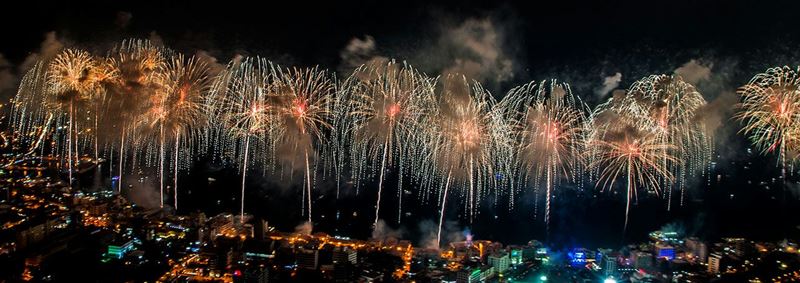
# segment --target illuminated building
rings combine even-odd
[[[519,265],[523,263],[523,253],[522,249],[520,249],[512,248],[510,252],[510,261],[512,265]]]
[[[648,252],[638,251],[634,251],[633,253],[632,251],[632,256],[633,266],[637,269],[644,269],[646,270],[652,267],[653,263],[653,261],[652,254]]]
[[[664,259],[671,260],[675,258],[675,250],[673,246],[662,244],[657,244],[655,247],[656,254],[658,258],[662,258]]]
[[[747,245],[746,240],[742,238],[722,238],[725,242],[725,246],[724,251],[727,253],[731,253],[739,257],[743,256],[745,254]]]
[[[679,243],[683,243],[680,239],[680,234],[676,232],[672,231],[655,231],[650,233],[649,232],[649,236],[652,241],[657,242],[662,242],[672,244]]]
[[[357,251],[346,247],[342,248],[336,248],[333,252],[333,264],[341,263],[345,263],[356,264],[357,262]]]
[[[618,270],[616,269],[618,269],[617,265],[618,265],[616,257],[608,256],[604,256],[601,261],[602,264],[601,267],[603,269],[603,273],[607,276],[611,276],[616,274]]]
[[[456,281],[458,283],[467,283],[480,282],[481,276],[481,269],[479,268],[465,268],[458,271]]]
[[[718,253],[713,253],[708,257],[708,261],[707,270],[709,274],[718,274],[720,271],[720,264],[722,257],[722,255]]]
[[[501,273],[504,272],[509,269],[510,263],[509,253],[501,252],[495,254],[489,255],[488,260],[489,265],[493,266],[494,267],[496,271]]]
[[[584,266],[588,263],[594,261],[594,258],[590,255],[588,250],[581,248],[577,248],[570,251],[567,255],[570,261],[570,264],[574,267],[580,267]]]
[[[126,254],[134,249],[134,241],[132,239],[118,245],[108,245],[106,254],[106,258],[111,259],[122,259]]]
[[[708,249],[706,244],[697,238],[691,237],[693,238],[688,238],[685,242],[687,250],[691,253],[692,257],[698,262],[706,262],[708,258]]]

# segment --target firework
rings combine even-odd
[[[412,68],[392,62],[386,65],[374,66],[363,66],[357,69],[345,83],[347,92],[351,96],[347,98],[348,106],[344,126],[353,134],[348,135],[351,146],[350,163],[356,180],[370,179],[375,174],[374,169],[378,168],[378,187],[373,226],[378,223],[384,177],[388,167],[399,166],[398,193],[399,204],[398,223],[402,214],[402,181],[403,169],[412,157],[420,154],[419,150],[409,144],[413,139],[414,134],[420,131],[420,119],[431,107],[431,82]]]
[[[556,184],[563,178],[575,178],[582,174],[583,160],[583,137],[586,121],[585,106],[580,99],[572,94],[568,84],[552,82],[530,83],[512,90],[500,103],[500,107],[507,112],[506,116],[513,130],[515,145],[513,151],[523,172],[519,175],[526,179],[533,179],[538,185],[543,178],[546,191],[545,222],[549,228],[551,194]]]
[[[275,67],[275,89],[276,93],[274,130],[270,132],[272,140],[276,143],[278,152],[276,153],[292,170],[296,163],[295,160],[299,157],[304,165],[305,185],[304,197],[307,202],[307,215],[310,223],[312,217],[312,196],[311,159],[319,146],[326,143],[325,131],[330,129],[332,107],[334,103],[334,85],[326,72],[316,68],[301,69],[297,68],[287,69]]]
[[[659,142],[671,145],[671,155],[683,162],[673,163],[666,160],[661,160],[675,178],[674,183],[664,179],[664,190],[666,190],[667,208],[670,211],[672,187],[675,184],[679,185],[681,190],[681,206],[683,202],[686,183],[685,176],[702,171],[710,161],[713,144],[710,136],[703,123],[697,121],[698,110],[707,103],[699,92],[690,84],[683,81],[679,76],[651,75],[636,82],[629,88],[629,93],[636,98],[635,102],[645,111],[647,116],[639,123],[652,129],[655,133]]]
[[[635,97],[631,94],[623,97],[614,97],[608,102],[599,106],[592,116],[588,138],[588,143],[590,158],[590,168],[598,171],[597,186],[606,189],[613,189],[618,179],[622,178],[626,179],[626,207],[623,234],[627,227],[631,201],[638,198],[637,187],[643,187],[648,191],[656,194],[660,194],[662,181],[671,182],[674,177],[666,164],[676,164],[680,161],[674,157],[675,146],[661,139],[658,133],[648,126],[647,111],[634,101]]]
[[[262,156],[267,157],[272,155],[265,154],[267,135],[271,129],[274,119],[274,110],[275,106],[271,99],[274,95],[273,71],[272,64],[265,60],[249,58],[240,63],[231,63],[216,81],[208,98],[209,111],[214,113],[212,118],[220,122],[218,132],[220,136],[214,138],[218,147],[229,156],[238,161],[242,174],[241,199],[241,206],[240,217],[244,217],[244,201],[247,171],[250,163],[251,147]]]
[[[66,49],[59,54],[48,64],[45,76],[48,87],[48,96],[45,100],[45,107],[53,111],[62,113],[66,110],[68,118],[67,143],[68,167],[68,175],[70,187],[72,183],[73,164],[78,158],[78,142],[81,125],[77,125],[75,116],[79,113],[77,108],[82,108],[93,102],[102,89],[102,82],[110,76],[107,72],[98,72],[97,64],[92,56],[84,51],[73,49]]]
[[[441,239],[441,230],[448,193],[451,186],[465,189],[465,208],[471,222],[488,182],[492,182],[495,170],[496,158],[501,158],[497,152],[503,151],[500,147],[504,144],[505,130],[496,124],[502,122],[498,113],[493,112],[494,100],[479,84],[470,85],[464,77],[449,76],[443,80],[440,96],[436,100],[437,108],[423,119],[428,129],[422,134],[426,158],[421,159],[420,169],[421,178],[432,178],[427,176],[436,176],[444,184],[441,193],[441,206],[437,244]]]
[[[148,43],[128,46],[129,50],[120,57],[120,69],[131,68],[135,76],[127,79],[134,79],[126,82],[139,89],[131,90],[132,94],[139,96],[135,100],[142,111],[133,115],[130,126],[134,129],[135,146],[134,154],[145,153],[144,159],[148,166],[154,158],[158,166],[158,170],[160,193],[160,207],[164,207],[165,166],[166,156],[166,141],[173,132],[168,131],[167,126],[172,126],[173,114],[170,103],[171,76],[169,68],[171,64],[174,72],[176,64],[170,62],[169,58],[173,55],[172,51],[153,46]],[[152,152],[156,147],[157,153]],[[147,150],[138,150],[140,147]],[[126,62],[131,66],[125,66]]]
[[[769,69],[753,77],[749,83],[738,90],[743,99],[736,117],[745,123],[742,131],[762,153],[777,152],[779,157],[778,162],[782,165],[784,175],[786,164],[794,160],[798,149],[800,129],[800,96],[798,76],[800,69],[794,69],[787,67]]]
[[[206,126],[208,112],[205,108],[206,95],[209,84],[206,65],[197,61],[193,57],[185,61],[183,56],[178,54],[168,61],[160,75],[159,82],[163,87],[157,104],[161,106],[155,108],[161,112],[156,114],[164,132],[175,141],[174,146],[173,175],[174,183],[173,189],[174,195],[174,208],[177,209],[177,192],[179,165],[181,162],[179,154],[183,151],[185,155],[191,155],[195,141]],[[184,167],[188,167],[188,163],[192,158],[184,158]]]
[[[125,40],[111,51],[108,57],[109,63],[119,74],[112,86],[112,91],[106,100],[107,120],[115,122],[115,126],[118,130],[119,154],[118,159],[118,189],[122,191],[125,165],[129,152],[133,152],[134,162],[138,154],[145,154],[145,166],[149,166],[153,156],[151,144],[155,143],[159,145],[159,159],[160,169],[163,169],[163,135],[159,129],[158,109],[164,109],[158,105],[165,93],[164,86],[159,79],[166,66],[170,50],[157,46],[146,40]],[[161,203],[163,207],[163,176],[160,176]],[[111,137],[118,133],[110,133]]]

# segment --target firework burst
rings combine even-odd
[[[113,136],[118,135],[118,185],[121,192],[124,182],[123,178],[125,166],[129,153],[133,153],[135,168],[138,155],[145,154],[145,162],[144,166],[149,166],[153,159],[157,159],[159,164],[163,164],[163,153],[162,134],[159,127],[152,127],[158,125],[159,111],[164,109],[158,104],[165,93],[164,86],[160,80],[161,74],[165,69],[170,51],[162,47],[157,46],[146,40],[125,40],[113,49],[108,56],[109,64],[119,73],[112,85],[112,90],[105,100],[106,119],[115,122],[115,126],[119,132],[108,135]],[[159,144],[158,159],[154,153],[152,143]],[[163,177],[161,177],[162,199],[161,205],[163,206]]]
[[[769,69],[753,77],[749,83],[738,90],[743,99],[736,117],[745,123],[742,132],[747,135],[753,144],[764,153],[777,152],[779,157],[778,161],[781,165],[785,175],[785,166],[796,158],[800,139],[800,91],[798,87],[800,83],[799,79],[800,69],[794,69],[787,67]]]
[[[344,83],[349,94],[345,126],[350,133],[349,138],[351,146],[350,163],[356,180],[371,179],[375,174],[374,169],[378,169],[378,187],[373,226],[378,223],[384,177],[388,167],[398,167],[398,196],[399,200],[398,223],[402,214],[402,176],[406,165],[412,156],[417,156],[421,153],[416,147],[410,146],[414,134],[420,131],[420,119],[429,109],[432,104],[430,92],[432,86],[430,80],[420,74],[412,68],[392,62],[386,65],[376,66],[362,66]]]
[[[158,79],[163,91],[157,101],[158,107],[154,107],[160,112],[155,114],[166,136],[174,139],[173,179],[174,209],[178,209],[177,192],[179,164],[183,163],[185,169],[192,158],[185,158],[192,155],[196,140],[203,137],[202,130],[206,127],[208,122],[205,96],[208,92],[209,82],[206,65],[193,58],[186,60],[179,53],[168,61]],[[181,162],[180,154],[183,150],[184,158]]]
[[[671,182],[674,177],[666,164],[675,164],[680,161],[674,156],[675,146],[665,142],[659,137],[659,133],[648,127],[647,112],[634,101],[635,97],[631,94],[623,97],[614,97],[608,102],[599,106],[591,117],[590,132],[588,136],[588,150],[590,161],[589,167],[593,170],[597,170],[597,176],[596,185],[604,189],[613,189],[617,181],[622,177],[626,182],[626,202],[625,221],[622,233],[626,232],[631,201],[638,198],[638,192],[637,187],[643,187],[649,192],[660,194],[662,182]]]
[[[441,230],[448,193],[451,186],[462,188],[465,199],[465,210],[471,222],[488,185],[494,181],[495,165],[505,163],[497,160],[505,157],[495,153],[503,152],[502,145],[508,145],[506,128],[498,125],[503,122],[501,115],[493,110],[494,100],[479,84],[470,85],[465,77],[449,76],[442,81],[440,93],[436,101],[437,107],[422,121],[429,126],[422,134],[426,158],[421,159],[420,169],[421,179],[432,178],[429,176],[436,176],[443,186],[441,194],[439,230],[437,234],[437,244],[441,239]]]
[[[583,137],[586,121],[586,107],[579,98],[571,93],[569,85],[553,81],[548,82],[530,83],[512,90],[500,103],[500,108],[504,109],[507,119],[511,125],[515,141],[513,151],[522,170],[519,175],[524,179],[533,180],[536,186],[544,181],[546,200],[544,222],[549,229],[551,195],[556,183],[565,178],[573,181],[582,174],[582,170],[584,166],[583,144]]]
[[[78,159],[79,139],[86,126],[78,123],[76,117],[80,113],[86,113],[78,110],[85,108],[93,103],[104,90],[103,83],[113,76],[113,72],[105,68],[98,68],[99,64],[95,60],[88,52],[75,49],[66,49],[57,55],[48,63],[45,75],[48,87],[45,102],[45,108],[52,113],[66,113],[68,120],[67,138],[68,172],[69,184],[72,184],[72,172]]]
[[[672,198],[671,194],[673,185],[680,185],[681,195],[681,206],[683,202],[687,176],[704,170],[710,161],[713,148],[713,142],[704,124],[696,120],[698,111],[707,103],[701,94],[691,84],[684,82],[679,76],[651,75],[636,82],[629,88],[629,94],[634,97],[634,101],[646,116],[641,117],[640,125],[650,128],[654,132],[659,143],[668,144],[672,146],[670,154],[682,162],[674,163],[666,159],[662,161],[675,178],[674,182],[669,180],[664,180],[663,184],[667,199],[667,209],[670,210]]]
[[[274,91],[273,72],[272,64],[265,60],[249,58],[240,63],[231,63],[216,81],[210,94],[207,98],[208,111],[214,113],[210,116],[216,121],[218,126],[210,138],[217,141],[213,143],[223,155],[238,162],[242,174],[240,218],[244,216],[244,203],[246,180],[250,160],[251,152],[256,152],[263,158],[268,158],[272,156],[267,150],[267,137],[273,126],[275,106],[273,102]]]
[[[331,118],[335,90],[333,82],[327,73],[317,68],[299,69],[301,68],[283,69],[276,67],[274,87],[276,92],[274,130],[270,132],[271,138],[276,144],[277,151],[276,155],[293,170],[297,160],[304,165],[305,185],[304,197],[307,202],[307,213],[309,223],[312,218],[312,159],[320,146],[326,143],[326,131],[330,130],[332,117]]]

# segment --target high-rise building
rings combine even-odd
[[[508,253],[504,252],[500,252],[500,253],[493,254],[488,256],[488,260],[489,264],[490,265],[494,267],[496,271],[501,273],[504,272],[509,269],[510,263],[510,259]]]
[[[481,269],[479,268],[473,268],[465,267],[457,272],[457,277],[456,282],[459,283],[468,283],[479,282],[481,278]]]
[[[106,254],[105,254],[107,258],[120,259],[128,253],[134,249],[134,240],[131,239],[126,241],[120,241],[113,244],[108,245]]]
[[[319,264],[319,250],[310,250],[301,248],[297,250],[296,255],[296,259],[298,267],[305,269],[316,270]]]
[[[253,230],[254,238],[260,240],[265,240],[267,237],[267,233],[269,230],[268,222],[265,220],[260,218],[256,218],[253,225]]]
[[[671,260],[674,259],[675,255],[675,250],[672,246],[664,244],[658,244],[655,246],[656,252],[656,254],[658,258],[662,258],[667,260]]]
[[[709,274],[718,274],[720,271],[720,263],[722,258],[721,254],[715,252],[715,253],[710,254],[708,258],[708,263],[707,270]]]
[[[696,260],[698,262],[707,262],[708,258],[708,249],[706,243],[697,238],[693,237],[689,238],[685,241],[687,249],[692,255]]]
[[[652,267],[653,263],[652,253],[640,251],[635,251],[632,253],[633,259],[632,257],[634,267],[637,269],[642,269],[647,270]]]
[[[611,276],[617,273],[617,258],[612,256],[603,256],[601,263],[601,267],[605,276]]]
[[[340,249],[338,248],[333,251],[332,259],[334,264],[340,263],[344,263],[357,264],[357,251],[353,249],[349,248],[342,248]]]
[[[511,247],[510,252],[510,263],[513,265],[518,265],[523,263],[523,252],[521,248],[519,248]]]

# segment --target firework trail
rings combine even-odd
[[[696,120],[698,110],[707,104],[701,94],[690,84],[683,81],[679,76],[651,75],[636,82],[629,88],[629,94],[635,98],[633,103],[637,103],[640,108],[646,111],[646,115],[639,124],[649,128],[656,133],[657,142],[671,145],[670,154],[676,159],[682,161],[675,163],[663,158],[662,162],[675,178],[675,182],[664,180],[663,188],[668,199],[667,210],[671,209],[671,194],[673,185],[677,183],[681,191],[680,202],[683,206],[684,194],[686,183],[686,176],[704,170],[710,161],[713,148],[713,142],[704,124]]]
[[[169,103],[177,100],[169,93],[172,88],[169,67],[175,68],[176,64],[170,58],[175,55],[171,50],[154,48],[149,49],[147,45],[146,49],[134,49],[134,52],[141,52],[134,64],[140,64],[150,72],[151,77],[143,78],[148,84],[147,89],[136,94],[143,96],[138,101],[143,111],[133,117],[132,126],[134,130],[134,154],[145,153],[144,159],[147,166],[155,159],[158,166],[158,170],[160,193],[160,207],[164,207],[165,166],[167,150],[167,141],[175,131],[171,127],[175,127],[173,116],[173,105]],[[153,148],[157,148],[157,153],[151,152]]]
[[[160,129],[153,129],[153,125],[158,126],[160,119],[159,110],[164,109],[158,105],[166,92],[161,80],[171,51],[165,48],[157,46],[146,40],[125,40],[113,49],[107,57],[110,65],[119,73],[114,81],[105,102],[106,113],[104,119],[108,121],[113,121],[118,132],[105,134],[118,137],[118,190],[122,192],[125,163],[131,151],[135,161],[138,154],[144,154],[149,157],[153,141],[160,145],[162,134]],[[163,170],[158,172],[161,177],[162,199],[163,203]],[[153,158],[145,158],[145,164],[148,168]]]
[[[612,190],[618,179],[624,178],[626,182],[626,202],[625,221],[622,233],[626,232],[631,200],[638,199],[637,187],[643,187],[649,192],[659,194],[661,190],[661,185],[664,180],[671,182],[674,177],[672,173],[666,165],[681,162],[672,154],[676,151],[674,145],[665,142],[659,137],[659,133],[649,127],[648,112],[635,102],[635,95],[626,95],[622,97],[614,97],[607,102],[598,106],[591,118],[590,131],[588,135],[588,150],[590,162],[589,168],[598,172],[596,185],[604,189]]]
[[[271,129],[275,117],[274,92],[273,71],[272,64],[265,60],[256,58],[249,58],[240,63],[231,63],[215,82],[210,95],[206,98],[209,106],[208,111],[212,113],[211,118],[218,122],[217,136],[213,137],[215,144],[224,155],[238,161],[242,175],[240,217],[244,218],[244,202],[247,171],[251,162],[250,157],[253,151],[266,158],[272,155],[266,153],[267,145],[267,136]]]
[[[76,115],[86,112],[80,110],[90,106],[103,91],[103,82],[113,75],[109,72],[105,72],[103,68],[98,68],[98,64],[90,54],[84,51],[73,49],[65,49],[48,63],[45,75],[47,86],[44,106],[47,111],[62,113],[66,112],[68,118],[67,143],[68,169],[69,186],[72,186],[72,175],[76,162],[80,160],[78,151],[79,135],[83,131],[84,125],[77,124]]]
[[[402,211],[402,181],[403,169],[412,157],[420,155],[420,150],[410,144],[414,137],[421,129],[420,120],[433,104],[430,92],[432,86],[431,81],[410,67],[391,62],[386,65],[370,66],[363,66],[357,69],[345,83],[346,89],[349,94],[345,126],[350,135],[348,140],[351,145],[350,163],[354,174],[354,180],[368,180],[375,176],[374,169],[378,168],[378,186],[373,227],[378,224],[384,176],[388,168],[398,166],[399,179],[398,184],[399,209],[398,214],[398,222],[400,222]]]
[[[513,131],[514,146],[513,150],[522,171],[519,175],[524,179],[533,180],[537,186],[544,179],[546,199],[544,219],[548,230],[549,226],[552,192],[561,178],[572,178],[573,183],[583,172],[584,162],[583,139],[587,120],[586,113],[587,108],[578,97],[572,94],[569,85],[553,81],[545,82],[531,83],[513,89],[498,105],[506,112],[505,116]]]
[[[782,167],[782,173],[785,177],[786,165],[796,159],[798,150],[800,129],[800,94],[798,76],[800,69],[794,69],[787,67],[771,68],[753,77],[749,83],[737,90],[743,99],[736,117],[745,123],[742,131],[762,153],[778,152],[778,161]]]
[[[632,85],[628,94],[601,105],[587,119],[585,106],[566,84],[553,81],[527,84],[514,89],[499,103],[480,86],[456,75],[433,80],[407,65],[394,63],[363,66],[342,82],[320,68],[283,68],[257,57],[233,61],[213,79],[206,64],[145,40],[125,40],[102,58],[77,49],[66,49],[52,59],[37,63],[23,78],[17,95],[13,101],[13,127],[29,154],[48,152],[67,164],[70,182],[81,152],[93,148],[96,162],[105,154],[117,159],[120,191],[127,159],[132,158],[129,168],[158,168],[163,208],[166,175],[172,169],[174,205],[177,210],[178,172],[189,167],[197,154],[209,153],[237,163],[242,174],[240,214],[243,218],[246,179],[252,166],[284,170],[293,174],[302,171],[302,212],[312,221],[312,191],[319,167],[325,177],[330,169],[336,176],[338,198],[340,178],[348,167],[357,188],[378,179],[374,223],[380,218],[384,182],[398,174],[398,223],[402,217],[403,185],[409,179],[421,188],[420,195],[428,198],[435,193],[440,202],[439,240],[448,196],[464,198],[464,212],[471,224],[485,195],[508,193],[513,207],[515,189],[532,181],[534,188],[543,187],[546,193],[545,222],[549,228],[552,194],[564,180],[581,184],[584,173],[595,174],[599,186],[612,190],[616,181],[625,177],[627,184],[626,226],[631,200],[636,198],[638,187],[657,193],[679,183],[683,195],[685,177],[704,168],[710,157],[712,139],[696,118],[705,101],[694,87],[675,76],[649,76]],[[758,75],[740,91],[744,98],[738,118],[747,123],[744,131],[763,152],[779,151],[781,164],[795,157],[798,144],[798,109],[797,70],[776,68]],[[100,119],[113,127],[99,127]]]
[[[335,102],[334,97],[335,90],[333,82],[327,73],[317,68],[310,68],[302,69],[298,68],[284,69],[275,66],[274,70],[275,80],[274,85],[276,93],[274,130],[270,131],[271,138],[276,144],[277,154],[282,161],[290,163],[288,167],[293,169],[299,156],[304,166],[305,179],[307,210],[308,222],[312,221],[312,196],[311,159],[319,146],[326,144],[325,132],[331,129],[332,113],[332,108]]]
[[[208,121],[206,116],[209,112],[206,108],[206,99],[204,95],[208,94],[209,82],[206,65],[193,58],[185,60],[182,54],[175,55],[165,64],[164,71],[159,74],[159,83],[163,85],[158,103],[160,107],[160,118],[161,128],[166,132],[167,136],[171,136],[175,141],[173,150],[174,156],[173,164],[174,182],[173,190],[174,196],[174,209],[178,208],[177,192],[179,164],[183,163],[187,168],[192,158],[185,158],[182,162],[179,155],[182,151],[191,156],[196,139],[203,137],[202,133]]]
[[[441,230],[447,198],[451,186],[465,188],[465,208],[471,223],[487,183],[493,182],[496,160],[503,157],[494,153],[503,152],[502,146],[509,143],[505,142],[506,128],[496,125],[503,122],[500,114],[491,109],[495,103],[490,94],[477,84],[471,86],[463,76],[448,76],[443,81],[435,110],[422,120],[428,126],[421,136],[424,140],[426,155],[421,161],[419,173],[421,179],[436,177],[443,182],[439,227],[437,235],[437,243],[441,242]]]

